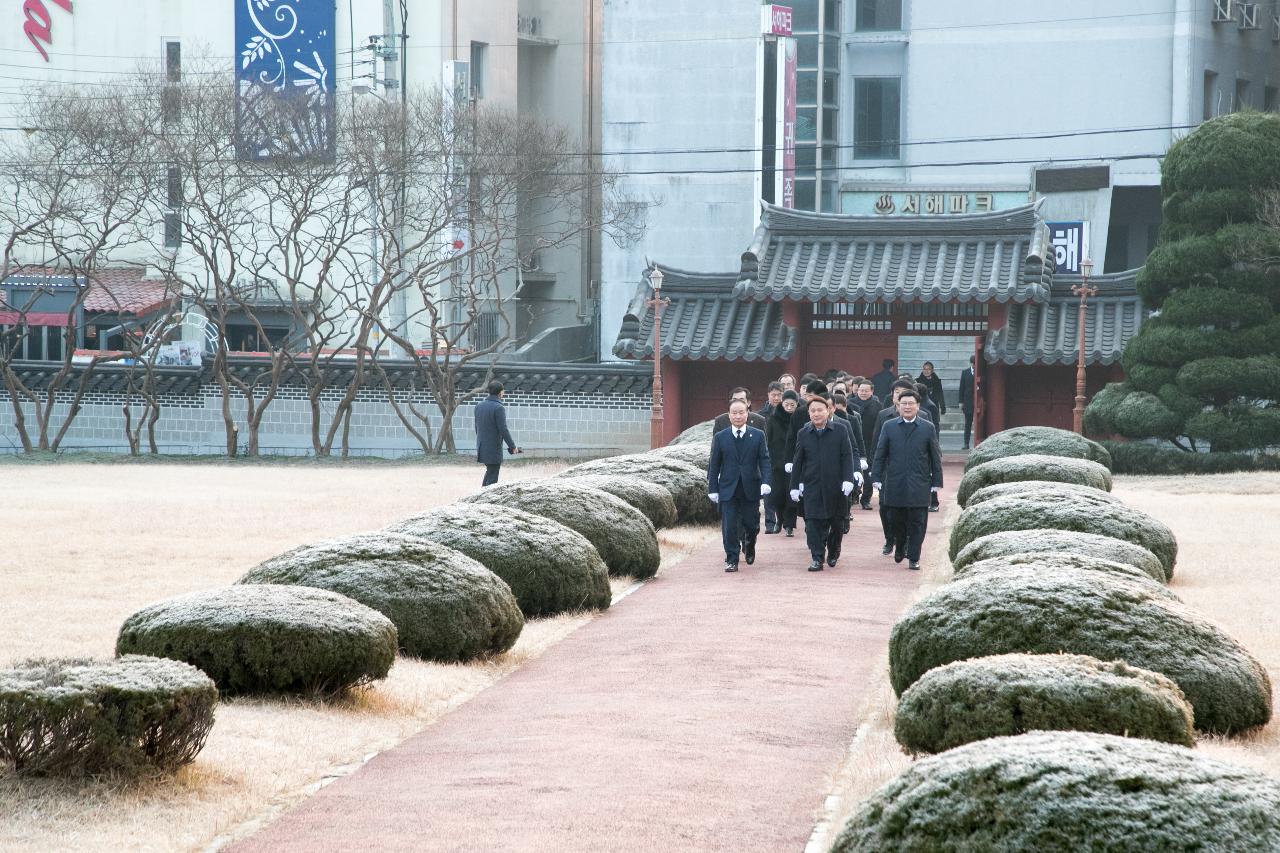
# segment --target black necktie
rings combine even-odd
[[[742,432],[737,430],[735,430],[735,440],[741,440],[743,436]]]

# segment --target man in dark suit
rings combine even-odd
[[[934,426],[919,416],[919,398],[917,392],[905,389],[899,394],[898,405],[900,416],[884,426],[877,446],[872,472],[873,485],[880,490],[882,505],[887,507],[893,536],[895,562],[900,562],[906,556],[911,570],[918,570],[922,545],[927,527],[928,509],[931,495],[943,486],[941,459]]]
[[[882,370],[871,377],[875,395],[882,400],[887,400],[891,391],[891,386],[898,378],[894,371],[895,361],[887,358],[882,361]]]
[[[725,572],[737,572],[740,549],[749,566],[754,563],[756,542],[760,525],[760,500],[771,493],[770,481],[772,466],[764,433],[748,424],[749,407],[743,400],[733,400],[729,412],[730,427],[714,435],[708,472],[708,497],[720,507],[722,523],[722,539],[726,555]]]
[[[749,389],[742,387],[737,387],[731,392],[730,403],[736,400],[744,401],[748,407],[748,419],[747,424],[763,432],[767,423],[766,419],[760,415],[750,411],[751,397]],[[730,419],[727,412],[715,418],[713,426],[713,435],[729,427]]]
[[[810,423],[797,433],[794,461],[789,485],[792,501],[803,502],[807,543],[811,554],[810,571],[821,571],[824,555],[829,566],[835,566],[839,556],[843,532],[842,522],[847,518],[849,496],[861,476],[856,470],[849,431],[843,425],[831,423],[830,403],[823,396],[815,395],[808,400]]]
[[[969,366],[962,374],[960,379],[959,394],[960,405],[964,415],[963,449],[968,450],[970,446],[975,406],[975,356],[969,356]]]
[[[781,382],[773,381],[768,384],[767,391],[767,401],[756,413],[767,420],[773,412],[781,403],[784,391]]]
[[[505,444],[510,454],[520,453],[507,427],[505,409],[503,402],[504,385],[495,379],[488,384],[488,397],[475,406],[474,425],[477,443],[477,461],[487,466],[481,487],[485,487],[497,483],[503,459],[501,447]]]
[[[883,407],[880,398],[875,396],[871,381],[864,378],[857,383],[856,395],[852,399],[854,405],[858,410],[861,418],[863,433],[863,446],[868,460],[874,451],[875,445],[873,439],[878,416]],[[872,495],[869,477],[856,495],[863,510],[872,510],[870,502]]]

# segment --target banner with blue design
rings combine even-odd
[[[237,151],[239,158],[253,160],[332,158],[336,147],[335,84],[336,38],[334,0],[236,0],[235,38]]]

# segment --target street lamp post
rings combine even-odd
[[[656,265],[649,276],[653,294],[652,299],[646,300],[646,306],[652,306],[654,313],[653,374],[652,389],[651,448],[663,446],[664,421],[661,376],[661,326],[662,310],[671,300],[660,296],[664,275]]]
[[[1083,417],[1086,399],[1086,341],[1087,299],[1097,293],[1097,288],[1088,283],[1094,262],[1087,257],[1081,263],[1082,280],[1080,285],[1073,286],[1072,292],[1079,296],[1078,313],[1078,358],[1076,384],[1075,405],[1073,411],[1073,429],[1078,434],[1083,435]]]

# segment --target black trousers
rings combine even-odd
[[[496,464],[485,464],[486,471],[482,483],[482,487],[486,487],[497,483],[501,466],[501,463]]]
[[[752,500],[746,497],[743,489],[740,485],[731,497],[721,496],[719,503],[722,522],[722,539],[727,562],[737,563],[742,543],[755,543],[760,530],[760,499]]]
[[[964,434],[963,443],[965,448],[969,447],[971,443],[972,426],[974,417],[974,412],[972,408],[963,408],[964,418]]]
[[[806,542],[813,560],[821,562],[825,556],[836,557],[840,556],[844,527],[844,518],[811,518],[806,516],[805,521]]]
[[[782,479],[783,486],[774,489],[765,501],[774,515],[776,527],[780,529],[793,529],[797,522],[797,505],[789,499],[789,491],[785,486],[786,480]],[[766,514],[766,524],[768,518]]]
[[[887,507],[892,535],[892,540],[896,552],[904,552],[908,560],[918,563],[927,528],[928,512],[927,507]]]

